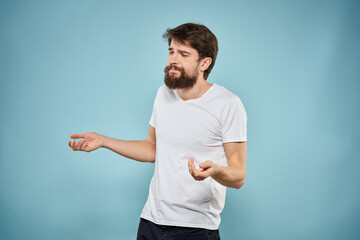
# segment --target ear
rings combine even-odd
[[[212,62],[212,58],[208,57],[207,57],[203,59],[202,59],[200,63],[200,70],[203,72],[208,69],[208,68],[211,64]]]

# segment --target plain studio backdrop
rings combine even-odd
[[[225,86],[240,97],[248,113],[248,147],[246,184],[239,190],[229,189],[220,227],[222,239],[360,239],[360,160],[359,156],[360,110],[360,5],[358,1],[249,1],[69,1],[8,1],[0,0],[0,134],[0,238],[5,240],[30,239],[42,240],[57,239],[96,240],[135,239],[141,211],[147,198],[149,182],[153,173],[154,164],[133,161],[103,149],[89,153],[72,151],[67,144],[70,134],[91,131],[126,140],[141,140],[146,138],[154,99],[158,88],[163,84],[163,70],[167,63],[168,46],[162,35],[166,29],[187,22],[201,23],[209,27],[218,38],[220,48],[216,64],[207,81]]]

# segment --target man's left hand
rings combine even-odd
[[[194,158],[189,158],[188,163],[189,172],[194,179],[198,181],[201,181],[211,176],[216,172],[218,165],[211,161],[206,161],[200,164],[199,165],[199,169],[196,169],[196,167],[194,163]]]

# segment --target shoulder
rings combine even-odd
[[[231,123],[239,124],[237,123],[242,123],[246,124],[247,120],[247,116],[245,108],[242,102],[238,96],[222,86],[218,86],[217,91],[218,111],[220,118],[220,123],[224,126],[229,126],[233,124]]]
[[[213,100],[217,102],[218,105],[222,105],[223,106],[235,103],[236,102],[241,102],[240,98],[235,94],[230,91],[223,86],[215,84],[214,89]]]
[[[216,108],[215,110],[223,120],[229,117],[230,115],[235,114],[239,114],[245,117],[246,117],[246,111],[244,106],[242,102],[238,96],[224,87],[220,85],[216,85],[214,91],[215,89],[213,96],[214,96],[213,105],[217,107]]]

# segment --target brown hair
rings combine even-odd
[[[198,52],[199,56],[199,61],[207,57],[209,57],[213,60],[209,67],[205,70],[204,75],[204,79],[206,80],[212,69],[215,63],[218,51],[218,44],[216,36],[205,26],[203,25],[191,23],[186,23],[172,29],[168,28],[166,32],[163,34],[163,38],[168,39],[169,47],[173,38],[175,40],[185,44],[188,44]]]

